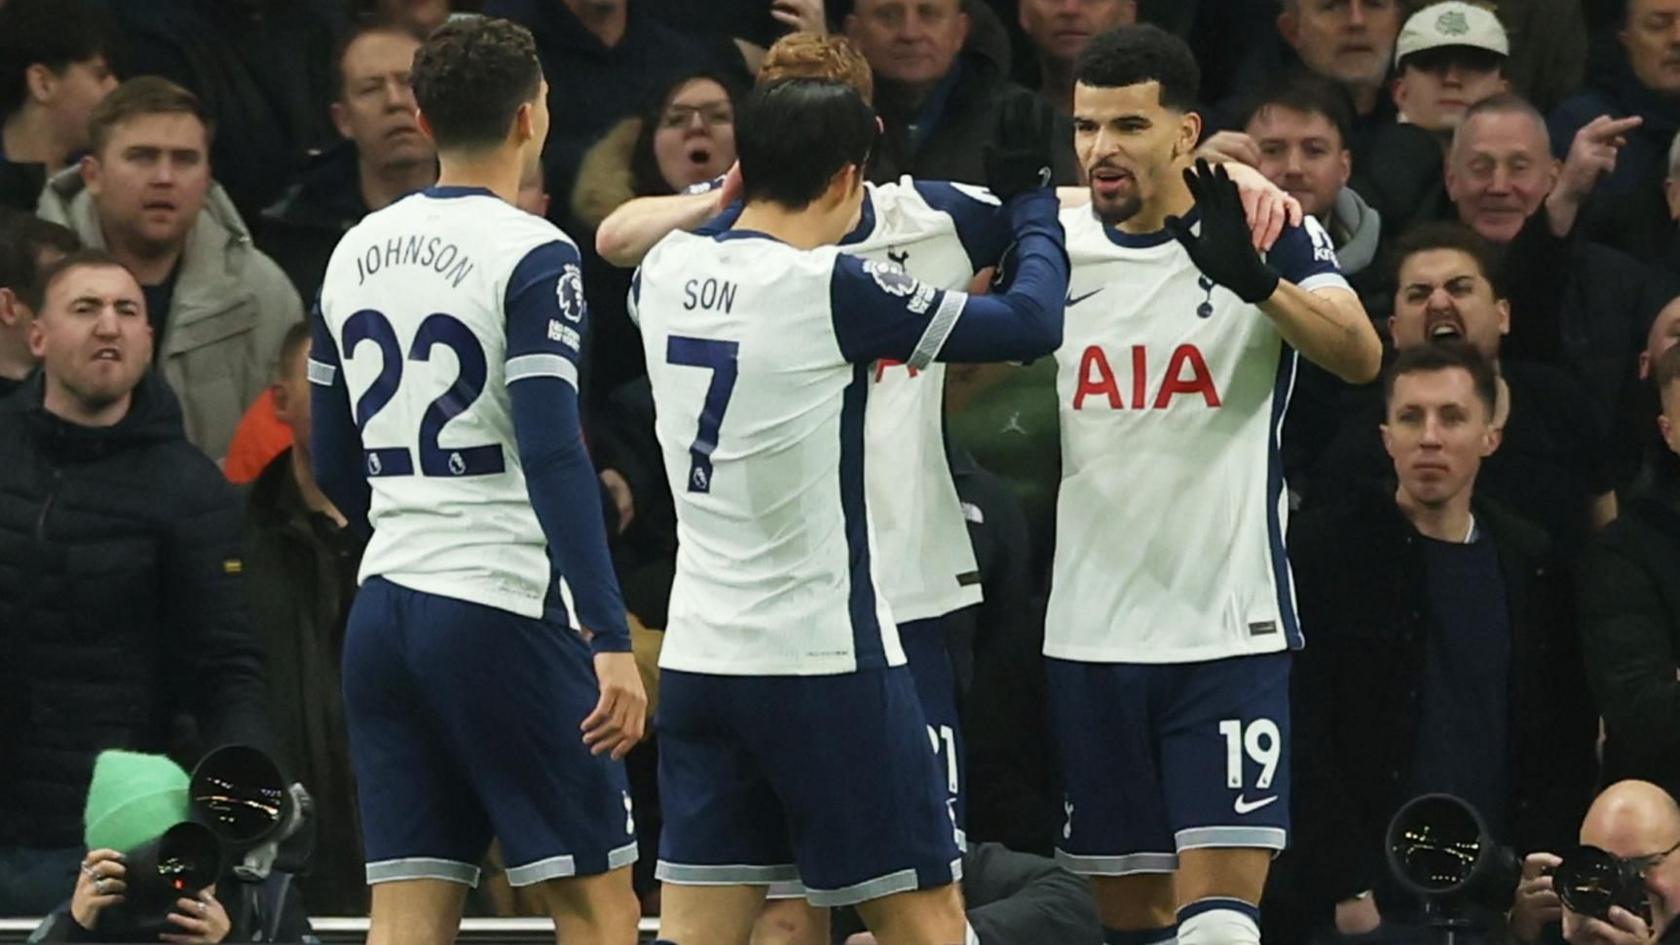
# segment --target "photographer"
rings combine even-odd
[[[177,945],[213,945],[222,941],[307,942],[313,937],[290,876],[276,871],[258,887],[249,909],[238,906],[242,882],[226,871],[205,888],[183,890],[177,898],[147,907],[148,895],[130,869],[137,861],[162,854],[143,852],[171,828],[190,819],[188,774],[165,756],[110,750],[101,753],[96,761],[84,816],[84,842],[89,851],[82,860],[71,898],[50,914],[30,937],[29,942],[168,942]]]
[[[1644,781],[1622,781],[1607,788],[1593,803],[1580,829],[1580,843],[1600,848],[1622,861],[1623,868],[1632,867],[1643,882],[1643,895],[1649,905],[1650,921],[1619,905],[1608,910],[1607,918],[1591,918],[1566,907],[1563,914],[1564,938],[1572,945],[1649,945],[1658,941],[1673,942],[1680,930],[1674,919],[1680,912],[1680,807],[1674,798],[1655,785]]]

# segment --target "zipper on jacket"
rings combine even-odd
[[[61,480],[62,474],[60,470],[53,469],[53,486],[46,498],[36,520],[35,537],[38,542],[46,542],[46,526],[47,518],[53,506]]]

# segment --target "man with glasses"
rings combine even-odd
[[[1600,794],[1590,809],[1580,830],[1581,844],[1598,847],[1633,866],[1641,873],[1650,906],[1650,923],[1617,905],[1610,910],[1608,922],[1564,909],[1564,938],[1572,945],[1633,945],[1676,940],[1676,915],[1680,913],[1680,841],[1680,807],[1672,796],[1650,782],[1628,780],[1616,783]]]

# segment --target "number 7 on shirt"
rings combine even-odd
[[[739,342],[673,335],[668,338],[666,359],[669,364],[703,368],[713,372],[697,424],[697,435],[690,447],[691,465],[687,480],[687,492],[709,494],[712,476],[711,456],[718,444],[719,430],[737,379]]]

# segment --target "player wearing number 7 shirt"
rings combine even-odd
[[[1258,941],[1257,910],[1271,855],[1286,843],[1288,820],[1288,651],[1301,645],[1283,540],[1287,509],[1277,450],[1298,352],[1352,383],[1368,382],[1378,371],[1381,347],[1368,318],[1338,271],[1328,235],[1310,218],[1285,230],[1264,257],[1252,247],[1237,192],[1223,169],[1189,165],[1200,130],[1197,64],[1182,41],[1154,27],[1127,27],[1093,38],[1077,65],[1074,105],[1075,149],[1090,185],[1091,205],[1061,213],[1073,269],[1057,383],[1063,468],[1045,646],[1052,724],[1066,800],[1059,860],[1093,879],[1109,942],[1142,945],[1174,939],[1181,945],[1252,945]]]
[[[662,938],[680,944],[746,940],[769,885],[799,878],[814,905],[855,905],[882,942],[957,945],[965,940],[955,828],[891,610],[880,591],[866,482],[865,413],[874,363],[885,358],[920,367],[942,359],[977,361],[1042,357],[1058,345],[1067,270],[1053,192],[1036,185],[1004,202],[1018,249],[1013,285],[1002,296],[974,297],[924,284],[887,262],[850,257],[841,245],[865,199],[860,175],[877,132],[873,113],[854,89],[833,80],[793,79],[764,84],[749,96],[736,117],[745,207],[733,221],[668,235],[646,256],[631,291],[648,358],[661,446],[678,513],[678,557],[661,665],[662,927]]]
[[[508,21],[473,17],[444,24],[417,53],[412,74],[422,129],[437,141],[439,184],[370,215],[344,236],[329,264],[316,316],[309,374],[314,386],[313,448],[320,485],[346,515],[373,528],[346,634],[343,670],[346,706],[373,896],[369,942],[384,945],[453,942],[465,895],[492,836],[500,839],[514,886],[542,884],[562,941],[587,945],[631,945],[640,913],[627,870],[636,855],[622,756],[641,737],[646,701],[631,655],[625,612],[607,553],[598,487],[579,429],[576,387],[585,316],[577,249],[558,229],[512,206],[523,171],[538,159],[548,124],[546,88],[530,33]]]

